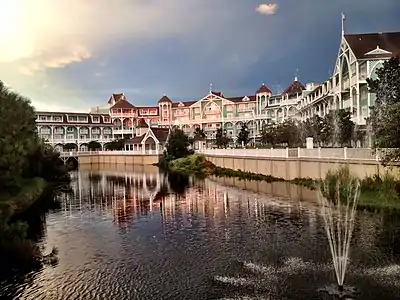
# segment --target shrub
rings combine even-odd
[[[350,172],[348,166],[340,167],[335,171],[329,170],[320,186],[321,191],[323,196],[329,200],[335,202],[341,201],[345,203],[352,200],[355,197],[359,187],[359,180],[354,176]]]

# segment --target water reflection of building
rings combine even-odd
[[[260,193],[257,189],[251,191],[248,184],[246,189],[224,185],[219,182],[209,179],[199,181],[185,177],[179,177],[169,176],[159,173],[157,169],[144,171],[143,169],[119,171],[81,171],[74,174],[73,188],[74,194],[63,199],[62,205],[67,215],[86,217],[87,213],[78,213],[88,209],[92,215],[100,215],[113,221],[121,227],[126,227],[131,223],[142,218],[153,218],[160,220],[165,233],[201,227],[204,231],[213,230],[221,239],[243,239],[245,235],[251,235],[254,239],[267,234],[271,239],[271,243],[278,243],[283,238],[288,238],[280,235],[280,228],[288,227],[292,228],[291,233],[299,233],[291,238],[295,241],[301,242],[301,235],[314,236],[318,230],[322,230],[319,206],[306,200],[298,199],[297,194],[293,199],[293,188],[281,185],[269,188],[282,196]],[[361,243],[373,247],[377,242],[382,222],[377,215],[371,223],[369,217],[360,213],[358,219],[363,227],[356,226],[354,234],[354,243]],[[261,232],[246,232],[247,228],[255,227]],[[324,241],[310,240],[309,243],[322,243]],[[238,225],[240,234],[238,238]],[[288,195],[282,195],[286,191]]]
[[[80,171],[73,174],[73,180],[71,185],[73,192],[66,200],[64,207],[66,211],[79,210],[86,208],[102,213],[107,213],[113,215],[117,223],[125,222],[135,216],[146,215],[154,209],[159,207],[159,202],[157,199],[163,190],[168,189],[168,185],[162,173],[156,172],[142,173],[144,172],[128,172],[122,173],[118,171]]]

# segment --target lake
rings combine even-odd
[[[168,176],[151,167],[127,167],[95,166],[90,169],[82,169],[73,173],[72,192],[57,195],[59,206],[35,219],[30,234],[47,251],[57,246],[59,263],[28,274],[17,280],[6,280],[0,284],[0,296],[5,299],[160,299],[333,299],[319,289],[335,283],[335,279],[327,240],[315,193],[304,188],[280,182],[271,184],[210,178],[202,180],[175,175]],[[358,211],[350,255],[351,259],[345,282],[359,291],[359,299],[400,299],[400,215],[396,213]]]

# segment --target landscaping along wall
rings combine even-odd
[[[363,179],[366,175],[382,174],[388,171],[397,177],[400,171],[399,167],[383,167],[380,163],[374,156],[368,157],[362,151],[363,155],[356,155],[360,158],[348,154],[353,153],[348,149],[338,148],[334,150],[339,153],[341,151],[345,153],[345,156],[333,153],[329,156],[323,155],[306,157],[296,149],[276,149],[271,150],[267,153],[262,153],[266,150],[259,151],[255,156],[257,150],[243,150],[237,151],[227,150],[223,151],[223,149],[212,151],[204,151],[203,153],[208,160],[217,166],[225,168],[269,175],[282,178],[286,180],[291,180],[295,178],[310,178],[315,179],[324,178],[326,174],[329,170],[335,170],[341,166],[348,166],[351,173]],[[272,151],[276,150],[277,154]]]

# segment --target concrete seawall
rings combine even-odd
[[[329,170],[335,170],[340,166],[348,166],[351,173],[363,179],[366,175],[383,174],[387,171],[397,176],[399,173],[399,167],[383,167],[378,161],[357,159],[312,158],[280,157],[245,157],[247,156],[237,157],[205,154],[206,158],[217,166],[236,170],[240,170],[283,178],[289,180],[296,178],[311,178],[315,179],[324,178],[326,174]]]
[[[96,165],[101,164],[105,164],[138,165],[151,165],[157,163],[159,159],[159,155],[153,154],[155,155],[117,155],[119,154],[113,155],[104,155],[98,154],[100,155],[93,155],[79,156],[78,161],[79,165],[95,164]]]

